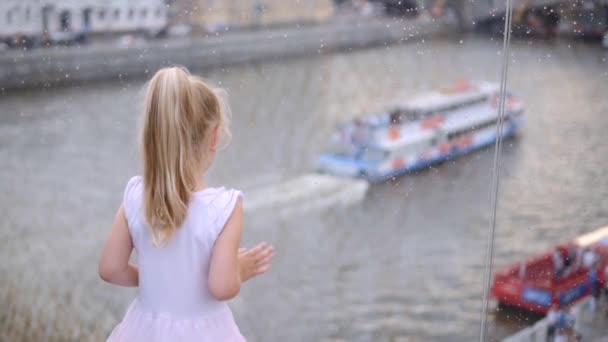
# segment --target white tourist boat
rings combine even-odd
[[[379,181],[428,166],[481,148],[494,143],[498,135],[497,131],[499,96],[499,83],[477,82],[462,80],[398,104],[392,111],[357,119],[339,126],[332,137],[329,152],[320,157],[317,166],[318,171],[340,176],[364,178],[372,181]],[[513,136],[524,124],[524,107],[522,102],[511,93],[507,93],[505,101],[505,110],[502,133],[504,138]]]

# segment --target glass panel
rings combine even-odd
[[[0,5],[2,48],[0,55],[0,154],[3,221],[0,225],[0,305],[0,329],[8,340],[104,340],[117,325],[138,291],[113,287],[98,280],[98,261],[128,179],[143,172],[138,147],[145,83],[163,66],[181,64],[213,87],[226,89],[232,114],[230,146],[219,150],[205,184],[243,190],[245,214],[242,247],[251,247],[263,240],[275,246],[271,272],[244,284],[238,297],[229,303],[241,333],[251,341],[469,341],[481,338],[498,341],[531,325],[541,317],[499,307],[493,290],[486,315],[482,315],[492,213],[491,196],[499,107],[504,104],[498,207],[492,279],[544,280],[558,256],[553,246],[604,224],[602,162],[608,151],[600,138],[605,123],[606,57],[598,42],[582,43],[570,36],[589,36],[605,32],[605,4],[513,1],[513,42],[509,55],[508,94],[501,101],[505,1],[397,1],[219,1],[143,0],[88,7],[75,1],[57,1],[50,5],[28,2],[29,21],[13,2]],[[521,288],[520,297],[542,307],[547,301],[547,286]],[[174,319],[195,316],[161,306],[147,311]],[[582,287],[559,287],[558,301],[577,297]],[[178,296],[185,285],[175,282],[167,293]],[[202,248],[207,255],[216,241],[207,241]],[[210,313],[210,307],[202,304],[197,313]],[[144,254],[132,256],[133,263],[141,263]],[[558,251],[567,256],[570,249],[565,245]]]
[[[509,87],[525,107],[525,128],[516,139],[504,142],[500,166],[500,184],[494,256],[493,302],[502,302],[495,311],[489,311],[489,337],[495,338],[518,333],[514,341],[530,340],[533,334],[542,339],[549,333],[567,335],[573,340],[577,335],[591,341],[607,334],[605,319],[598,301],[595,312],[587,301],[590,292],[601,293],[601,286],[596,281],[603,281],[605,259],[603,241],[605,230],[595,231],[607,224],[600,200],[606,195],[605,177],[598,171],[606,161],[606,145],[601,143],[606,125],[605,107],[606,71],[606,55],[601,46],[608,17],[608,7],[602,1],[573,1],[518,8],[516,3],[514,9],[508,80]],[[521,305],[524,309],[517,310],[512,307]],[[554,314],[561,311],[571,316]],[[552,313],[544,320],[547,311]],[[556,328],[551,331],[551,321]],[[506,108],[510,107],[507,97]]]

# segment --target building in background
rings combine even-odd
[[[138,31],[157,32],[163,29],[167,23],[165,0],[1,0],[0,5],[0,37],[5,40],[17,37],[34,37],[51,36],[72,33],[86,34],[93,33],[113,33]]]
[[[335,10],[333,0],[204,0],[172,0],[170,2],[176,21],[189,24],[210,31],[215,31],[226,27],[235,28],[263,27],[267,26],[297,23],[322,22],[330,18]]]
[[[168,12],[168,17],[169,23],[173,25],[178,24],[191,24],[193,13],[198,7],[198,0],[166,0]]]

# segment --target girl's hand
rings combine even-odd
[[[274,251],[272,246],[264,242],[263,242],[250,249],[244,248],[240,248],[238,254],[238,260],[241,283],[243,283],[256,276],[267,272],[271,268],[270,261],[274,255]]]

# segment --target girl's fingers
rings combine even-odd
[[[251,261],[251,266],[250,270],[251,274],[251,277],[260,275],[265,273],[269,271],[271,267],[270,262],[274,255],[274,248],[270,245],[263,241],[254,247],[243,252],[243,257]]]
[[[256,261],[264,257],[273,251],[273,247],[265,243],[262,243],[257,246],[251,250],[251,254],[256,260]]]
[[[257,245],[249,250],[248,249],[248,254],[255,256],[259,255],[257,254],[259,253],[265,249],[268,248],[269,245],[267,243],[263,242]]]
[[[269,249],[258,254],[258,255],[256,258],[256,264],[262,264],[267,262],[273,257],[274,253],[272,249]]]
[[[272,259],[274,255],[274,251],[271,249],[270,249],[263,254],[259,255],[261,256],[256,260],[256,263],[258,266],[269,263],[271,259]]]
[[[256,275],[260,275],[266,273],[271,268],[271,264],[266,264],[262,266],[257,268],[255,273]]]

